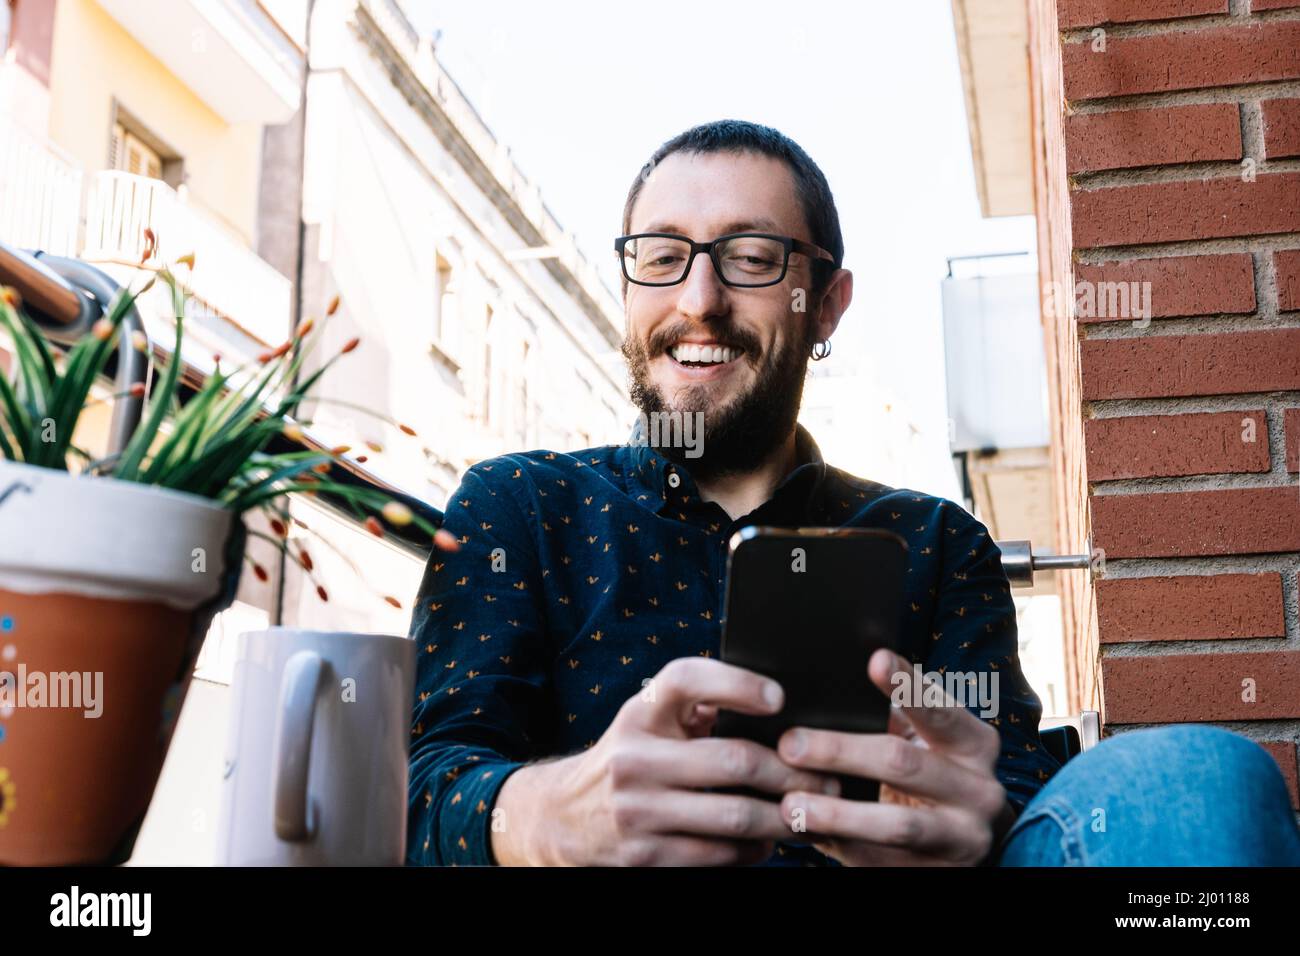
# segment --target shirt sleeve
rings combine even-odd
[[[976,694],[965,701],[968,709],[997,728],[1001,737],[1001,750],[995,771],[1017,816],[1060,765],[1040,741],[1038,727],[1042,714],[1041,702],[1022,672],[1018,655],[1018,626],[1011,588],[1001,564],[1001,553],[984,525],[951,501],[944,508],[948,518],[942,531],[944,550],[942,578],[934,620],[931,649],[924,666],[927,672],[958,673],[986,680],[991,713],[985,712]]]
[[[418,647],[409,765],[407,863],[411,865],[495,865],[491,844],[494,802],[505,779],[534,755],[530,729],[537,728],[550,693],[540,566],[528,523],[509,483],[520,475],[508,460],[497,459],[472,467],[449,502],[442,525],[460,541],[459,552],[434,551],[428,561],[413,612],[410,632]],[[509,824],[496,813],[496,827]]]

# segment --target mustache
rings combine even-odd
[[[758,355],[760,348],[757,336],[747,330],[734,325],[711,327],[710,332],[714,341],[723,346],[741,350],[752,358]],[[646,340],[646,353],[648,357],[654,357],[666,353],[671,346],[695,330],[695,324],[683,322],[658,330]]]

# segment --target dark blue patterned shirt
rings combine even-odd
[[[418,662],[411,740],[407,863],[491,866],[491,810],[504,779],[529,760],[578,752],[596,743],[626,701],[674,657],[719,655],[727,544],[734,531],[748,525],[877,527],[897,532],[909,543],[902,654],[928,671],[998,672],[998,714],[990,719],[1003,737],[996,773],[1017,813],[1060,766],[1039,741],[1040,701],[1023,677],[1018,660],[1016,614],[998,549],[982,524],[950,500],[857,478],[825,464],[810,434],[798,427],[797,448],[800,463],[761,507],[733,521],[717,503],[703,501],[689,472],[645,445],[604,446],[571,453],[536,451],[493,458],[470,467],[447,507],[444,526],[462,543],[458,553],[434,552],[427,566],[410,624]],[[835,864],[810,845],[779,843],[770,865]]]

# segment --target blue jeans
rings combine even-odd
[[[1002,841],[995,862],[1001,866],[1300,866],[1300,834],[1283,777],[1271,756],[1251,740],[1218,727],[1188,724],[1126,732],[1106,739],[1066,763],[1032,799]]]

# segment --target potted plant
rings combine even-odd
[[[62,354],[51,348],[14,289],[0,288],[0,328],[13,343],[12,382],[0,373],[0,865],[112,864],[127,859],[152,796],[201,644],[213,617],[234,600],[249,534],[271,538],[310,574],[312,564],[305,549],[290,550],[287,493],[330,493],[349,504],[372,532],[383,536],[386,525],[417,528],[446,550],[457,547],[451,535],[381,491],[334,480],[330,467],[347,448],[270,453],[268,446],[279,434],[301,439],[296,412],[331,365],[358,345],[355,338],[308,375],[302,365],[339,302],[334,301],[320,322],[308,319],[282,345],[229,372],[218,367],[183,404],[181,374],[185,296],[174,269],[194,267],[191,255],[166,268],[150,266],[148,250],[140,267],[153,274],[139,291],[122,290],[90,331]],[[154,387],[134,386],[131,394],[146,401],[139,425],[121,452],[99,460],[73,443],[76,426],[136,299],[157,280],[169,287],[176,320],[174,351],[164,367],[153,369]],[[243,518],[256,508],[269,515],[272,534],[248,530]],[[148,342],[137,331],[134,346],[148,352]]]

